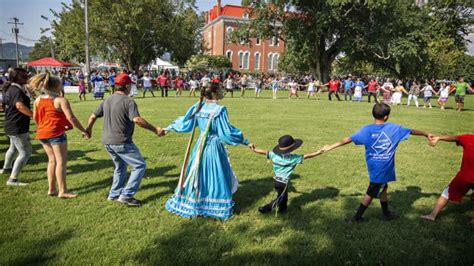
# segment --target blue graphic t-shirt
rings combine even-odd
[[[354,81],[350,80],[345,80],[343,81],[345,90],[348,90],[354,87]]]
[[[399,125],[390,123],[379,124],[374,124],[368,125],[362,128],[351,136],[352,141],[357,145],[364,145],[366,152],[366,159],[370,181],[374,183],[384,183],[394,181],[396,180],[395,167],[395,153],[399,143],[404,140],[408,139],[412,130]]]

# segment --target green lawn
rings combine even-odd
[[[468,197],[462,204],[450,204],[435,224],[420,220],[419,216],[429,212],[441,192],[460,167],[462,149],[453,144],[441,143],[435,148],[429,147],[425,138],[413,137],[399,145],[396,159],[398,180],[389,186],[390,207],[402,216],[393,222],[382,222],[380,204],[375,201],[366,213],[367,223],[351,226],[345,222],[356,210],[368,184],[363,147],[350,145],[307,161],[296,170],[289,193],[289,213],[280,216],[259,214],[256,208],[274,197],[271,166],[263,156],[251,153],[246,146],[229,147],[232,165],[240,181],[240,187],[234,198],[238,214],[226,222],[203,218],[185,219],[166,212],[164,205],[176,186],[180,168],[189,135],[172,133],[161,139],[142,129],[136,128],[134,139],[146,159],[148,168],[137,197],[145,202],[141,208],[128,208],[116,202],[108,202],[106,198],[111,182],[113,164],[101,143],[102,120],[99,120],[91,140],[83,140],[77,130],[69,133],[68,187],[79,195],[78,199],[64,200],[47,197],[46,156],[38,141],[33,141],[34,154],[21,175],[21,180],[32,183],[26,187],[6,187],[6,175],[0,183],[0,265],[37,263],[44,264],[147,264],[152,265],[189,264],[411,264],[472,265],[474,261],[474,230],[467,225],[473,212]],[[228,107],[231,122],[259,147],[270,149],[282,134],[291,134],[305,141],[299,152],[311,152],[351,134],[364,125],[372,122],[371,105],[367,103],[329,102],[324,94],[320,99],[287,100],[282,91],[281,99],[271,101],[269,92],[265,92],[262,99],[245,98],[224,99],[221,103]],[[393,107],[391,121],[409,127],[441,134],[473,133],[474,119],[474,96],[466,99],[467,111],[460,113],[451,110]],[[157,98],[136,99],[142,117],[159,126],[166,126],[176,117],[183,114],[197,99],[189,98]],[[74,112],[84,122],[101,101],[79,102],[70,96]],[[0,138],[1,164],[7,145],[7,140],[2,130]],[[451,96],[449,106],[455,105]]]

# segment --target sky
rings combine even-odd
[[[56,11],[60,11],[62,8],[61,2],[70,3],[72,0],[0,0],[1,5],[0,12],[0,38],[2,38],[4,43],[7,42],[14,42],[15,38],[12,32],[12,25],[7,23],[14,17],[20,18],[20,22],[25,24],[19,26],[20,34],[20,43],[29,46],[33,46],[36,40],[38,40],[41,36],[41,32],[40,28],[48,28],[50,24],[49,22],[41,18],[41,15],[52,17],[51,13],[49,10],[50,8]],[[206,11],[212,8],[216,4],[216,0],[197,0],[196,3],[199,11]],[[229,4],[235,4],[240,5],[241,0],[222,0],[222,5]],[[49,32],[43,35],[49,36]]]
[[[12,25],[7,23],[14,17],[20,18],[20,22],[25,24],[19,26],[20,34],[20,38],[19,43],[24,45],[31,46],[41,37],[41,32],[40,28],[48,28],[50,24],[49,22],[41,18],[41,15],[51,17],[50,8],[57,11],[61,11],[61,2],[70,3],[72,0],[0,0],[1,5],[0,12],[0,37],[3,43],[8,42],[14,42],[15,38],[12,32]],[[199,11],[206,11],[216,4],[216,0],[195,0]],[[470,54],[474,55],[474,34],[470,34],[469,38],[471,41],[469,48]],[[222,5],[229,4],[233,4],[240,5],[241,0],[222,0]],[[49,36],[49,32],[44,35]]]

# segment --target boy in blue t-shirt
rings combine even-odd
[[[288,195],[287,188],[291,175],[298,164],[302,164],[304,160],[315,157],[323,153],[321,150],[313,153],[302,155],[290,154],[302,145],[303,141],[299,139],[294,139],[291,135],[286,135],[279,138],[278,145],[271,151],[257,149],[252,143],[250,146],[253,152],[267,156],[268,159],[272,161],[274,173],[274,187],[278,194],[277,198],[273,200],[269,203],[263,206],[258,209],[261,214],[271,212],[278,204],[278,212],[281,213],[285,212],[287,208]]]
[[[373,108],[372,113],[376,123],[362,127],[359,131],[337,143],[323,147],[323,152],[327,152],[338,147],[353,142],[357,145],[364,145],[367,165],[370,180],[370,184],[363,200],[356,214],[350,221],[351,223],[364,221],[365,220],[361,217],[374,198],[379,198],[381,203],[383,214],[383,220],[388,221],[398,218],[396,214],[388,210],[387,193],[388,183],[396,180],[395,169],[395,153],[399,143],[404,140],[408,139],[409,135],[424,136],[432,140],[433,135],[417,130],[405,128],[396,124],[385,122],[389,119],[390,111],[390,106],[384,103],[376,103]]]

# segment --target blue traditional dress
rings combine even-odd
[[[187,218],[203,216],[225,220],[232,217],[234,203],[231,195],[236,192],[238,184],[237,179],[231,167],[227,151],[224,144],[235,145],[243,144],[248,145],[249,141],[244,138],[242,132],[230,124],[226,107],[213,103],[203,104],[202,108],[193,118],[189,119],[199,104],[192,105],[184,117],[180,117],[165,129],[177,132],[192,132],[195,127],[199,127],[200,134],[186,164],[186,159],[184,164],[179,183],[172,198],[167,201],[166,209],[171,212]]]

